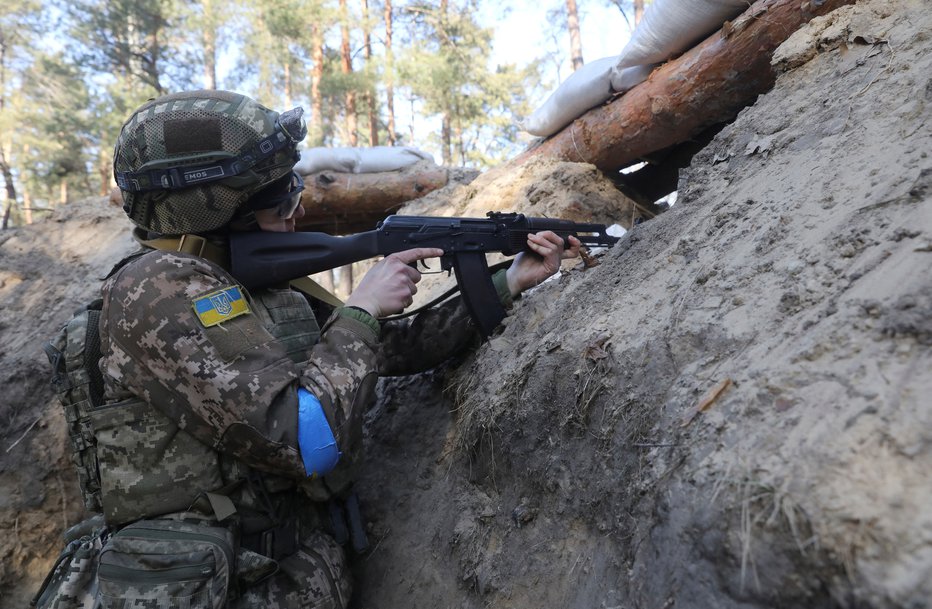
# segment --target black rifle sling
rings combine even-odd
[[[453,266],[463,300],[471,316],[476,323],[483,338],[487,338],[507,314],[500,300],[492,280],[484,252],[455,253]]]

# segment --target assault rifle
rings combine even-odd
[[[391,215],[379,223],[375,230],[341,237],[311,232],[279,233],[263,232],[235,233],[230,236],[231,264],[232,274],[248,289],[284,282],[366,259],[420,247],[440,248],[445,252],[441,259],[441,270],[453,270],[467,309],[486,338],[503,318],[505,313],[493,285],[485,256],[485,252],[499,252],[506,255],[514,255],[527,249],[527,234],[551,230],[565,240],[572,234],[585,245],[612,246],[619,238],[608,235],[604,225],[545,218],[534,218],[516,213],[488,212],[488,218],[462,218]]]

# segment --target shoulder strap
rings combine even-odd
[[[328,291],[318,283],[309,277],[302,277],[290,281],[291,287],[304,294],[334,307],[341,307],[345,304],[338,297]]]
[[[224,268],[228,268],[229,253],[224,249],[218,246],[201,236],[192,234],[186,234],[179,237],[163,237],[152,239],[148,239],[144,237],[141,230],[137,228],[133,233],[134,238],[143,246],[164,251],[176,251],[201,257],[217,264]],[[342,307],[344,302],[308,276],[290,281],[291,287],[304,294],[334,307]]]
[[[146,238],[142,230],[137,228],[133,230],[133,238],[143,246],[164,251],[175,251],[194,255],[210,261],[224,268],[229,268],[229,254],[226,248],[218,246],[202,236],[194,234],[186,234],[176,237],[162,237],[151,239]]]

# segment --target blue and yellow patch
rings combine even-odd
[[[239,286],[230,286],[197,298],[192,302],[194,310],[202,324],[206,327],[210,327],[251,312]]]

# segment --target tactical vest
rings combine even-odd
[[[77,470],[81,493],[87,510],[98,513],[101,509],[101,492],[96,450],[96,440],[90,418],[91,412],[103,405],[103,379],[98,365],[101,355],[98,329],[102,300],[98,299],[76,312],[53,339],[43,345],[53,370],[52,385],[57,393],[65,415],[72,454],[72,460]]]

